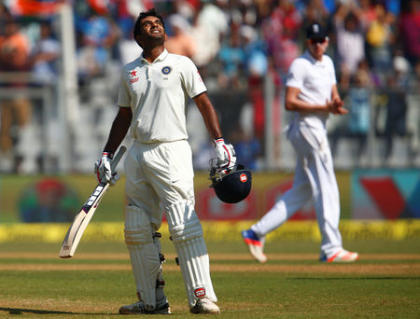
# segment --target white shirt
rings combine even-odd
[[[286,86],[300,89],[298,96],[299,99],[314,105],[326,104],[327,101],[331,100],[332,88],[336,83],[336,77],[333,63],[330,57],[324,54],[320,61],[313,58],[307,50],[304,54],[294,60],[290,67],[286,83]],[[328,117],[328,113],[324,112],[302,113],[294,112],[294,121],[302,121],[313,127],[321,127],[325,129],[326,121]]]
[[[131,107],[133,115],[131,126],[131,136],[142,143],[169,142],[188,139],[185,111],[188,98],[192,98],[206,91],[206,87],[194,63],[188,57],[169,53],[165,49],[160,56],[151,64],[142,56],[123,67],[122,76],[118,97],[118,106],[123,107]]]
[[[346,30],[341,22],[337,22],[336,25],[337,52],[338,54],[340,63],[344,65],[350,72],[352,75],[356,70],[359,62],[363,60],[365,56],[365,35],[361,31],[351,32]]]

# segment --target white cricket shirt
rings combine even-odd
[[[301,89],[297,98],[314,105],[326,104],[327,101],[331,100],[332,88],[336,83],[336,77],[333,63],[330,57],[326,55],[323,56],[321,61],[315,60],[307,50],[304,54],[294,60],[290,67],[286,82],[286,86]],[[294,112],[294,121],[302,121],[313,127],[321,127],[325,129],[326,121],[328,117],[328,113],[324,112],[302,113],[298,112]]]
[[[131,107],[133,115],[131,126],[131,136],[142,143],[169,142],[188,139],[186,124],[185,108],[188,100],[206,91],[206,87],[194,63],[187,57],[170,53],[165,49],[157,59],[151,64],[141,56],[132,62],[126,64],[123,68],[118,97],[118,106],[123,107]]]

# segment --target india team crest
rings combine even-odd
[[[170,68],[172,67],[166,66],[162,68],[161,71],[163,74],[168,75],[171,71],[172,69]]]

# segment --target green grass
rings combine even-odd
[[[400,241],[376,240],[346,242],[346,247],[357,250],[361,253],[361,261],[345,267],[345,271],[336,272],[342,265],[325,265],[318,262],[316,258],[274,259],[264,265],[256,264],[252,259],[236,258],[214,258],[210,264],[219,270],[211,272],[222,313],[220,318],[416,318],[420,318],[420,239]],[[0,245],[0,268],[12,264],[29,265],[57,265],[58,270],[0,270],[0,318],[113,318],[120,317],[117,312],[120,305],[134,302],[135,290],[128,259],[84,259],[79,256],[91,253],[127,253],[124,244],[82,243],[72,260],[60,260],[50,254],[58,254],[60,244],[24,243],[9,243]],[[176,269],[165,272],[166,290],[173,312],[172,318],[192,318],[198,316],[188,313],[187,302],[180,271]],[[308,256],[316,256],[319,249],[319,243],[307,241],[275,241],[267,243],[267,254],[301,254]],[[209,242],[208,246],[210,257],[223,253],[227,256],[243,256],[248,250],[241,242]],[[101,264],[128,266],[122,270],[59,270],[60,265],[70,265],[82,266]],[[163,251],[173,255],[174,250],[169,240],[163,240]],[[384,273],[381,269],[400,265],[402,270]],[[375,254],[385,254],[392,257],[401,254],[401,258],[370,258]],[[26,253],[37,253],[48,256],[44,258],[31,258]],[[369,266],[378,267],[378,271],[359,272]],[[277,267],[288,267],[287,271],[265,271]],[[168,269],[174,269],[174,262],[172,258],[166,262]],[[221,271],[222,266],[231,266],[238,271]],[[254,267],[254,271],[240,271],[241,267]],[[319,267],[330,270],[326,272],[316,271]],[[11,258],[6,257],[6,253],[14,253]],[[124,316],[124,318],[136,318],[139,316]],[[407,254],[416,257],[410,259]],[[165,316],[152,316],[158,318]]]

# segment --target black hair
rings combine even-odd
[[[149,16],[153,16],[158,18],[161,22],[163,26],[165,28],[163,18],[156,12],[155,8],[152,8],[147,11],[143,12],[140,13],[135,23],[133,30],[133,35],[136,42],[137,42],[136,37],[138,35],[141,33],[141,20]]]

